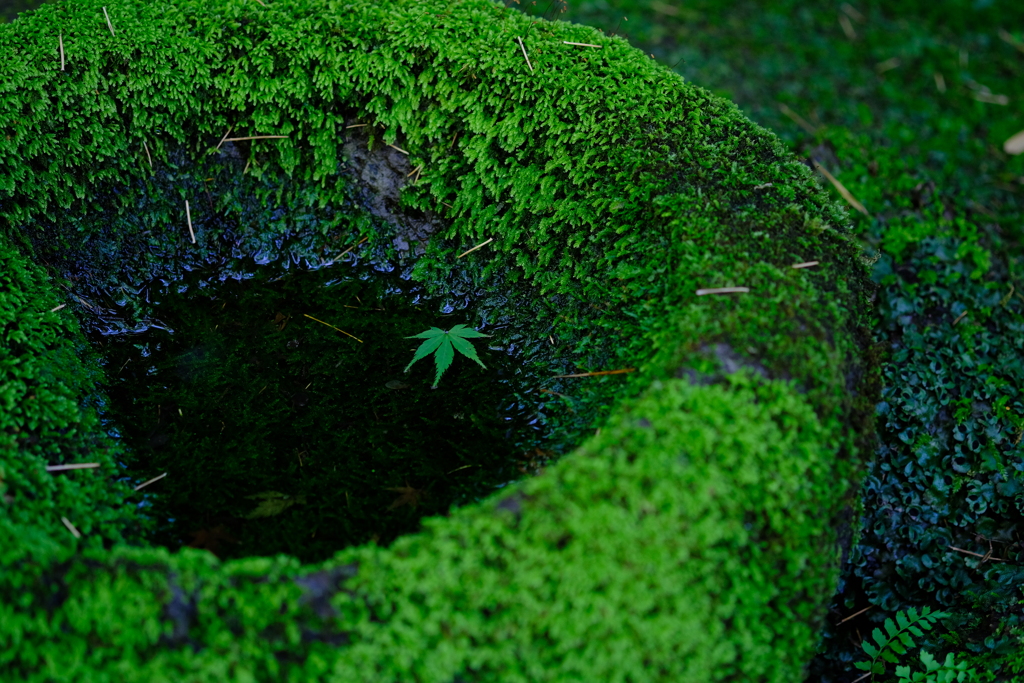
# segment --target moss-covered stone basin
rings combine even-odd
[[[851,526],[877,389],[877,370],[866,335],[871,286],[845,215],[771,133],[747,121],[734,106],[680,79],[623,42],[586,27],[536,21],[491,2],[117,2],[75,0],[39,9],[0,29],[4,93],[0,98],[0,298],[0,527],[6,539],[0,559],[0,670],[19,680],[523,680],[796,681],[812,652]],[[496,367],[523,384],[509,390],[547,418],[537,441],[556,457],[541,473],[443,505],[395,540],[337,536],[306,557],[295,528],[281,528],[275,550],[256,544],[230,561],[153,532],[157,485],[134,490],[159,464],[110,434],[119,382],[112,354],[97,346],[86,289],[126,285],[123,302],[144,317],[144,282],[178,283],[240,241],[273,243],[287,235],[336,252],[362,244],[375,263],[393,262],[441,313],[468,310],[467,324],[492,330]],[[345,490],[281,491],[268,485],[240,497],[275,491],[279,520],[318,505],[333,529],[345,521]],[[510,462],[527,440],[482,429],[489,437],[464,450]],[[279,397],[296,409],[310,405],[309,369],[290,369]],[[294,314],[252,307],[255,325],[281,326]],[[398,307],[393,338],[429,323]],[[116,423],[157,443],[161,435],[124,413]],[[217,346],[199,346],[176,357],[207,358]],[[141,375],[130,396],[160,388]],[[198,489],[220,464],[192,473]],[[202,379],[191,359],[177,377]],[[292,468],[301,451],[280,455]]]

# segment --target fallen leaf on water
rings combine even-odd
[[[518,463],[517,469],[524,474],[537,475],[543,472],[545,466],[552,456],[552,452],[535,448],[533,453],[524,453],[523,458]]]
[[[227,528],[223,523],[214,527],[193,532],[193,538],[188,547],[199,549],[205,549],[219,557],[221,556],[222,543],[237,543],[238,541],[231,536]]]
[[[290,507],[296,504],[303,504],[307,501],[305,496],[300,496],[294,497],[274,491],[269,491],[251,495],[246,497],[252,499],[260,499],[262,502],[252,511],[245,518],[250,519],[267,517],[279,515]]]
[[[394,487],[388,488],[385,490],[400,492],[399,496],[387,509],[390,511],[402,506],[408,506],[415,510],[421,499],[425,494],[423,490],[418,490],[409,486],[407,481],[405,487]]]
[[[489,337],[463,324],[459,324],[446,331],[436,327],[421,333],[405,338],[421,338],[426,340],[418,348],[415,352],[413,360],[406,366],[404,372],[408,372],[411,366],[418,360],[435,353],[436,376],[432,388],[436,388],[441,376],[451,364],[456,350],[486,369],[486,367],[478,357],[475,349],[467,339]]]
[[[1011,155],[1018,155],[1024,152],[1024,130],[1022,130],[1005,141],[1003,147],[1004,152]]]

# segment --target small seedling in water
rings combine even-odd
[[[425,340],[416,351],[414,357],[403,372],[408,372],[410,367],[417,361],[433,353],[435,354],[436,377],[432,388],[436,388],[442,374],[452,363],[454,356],[454,351],[457,350],[486,369],[485,365],[479,359],[473,346],[467,339],[489,337],[460,323],[447,331],[435,327],[407,338],[420,338]]]

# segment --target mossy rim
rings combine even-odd
[[[150,157],[160,164],[174,140],[201,158],[235,125],[278,139],[253,141],[251,167],[257,180],[278,169],[319,192],[320,207],[341,196],[334,180],[340,131],[359,122],[375,127],[369,139],[402,148],[423,171],[422,181],[404,195],[407,208],[447,211],[448,225],[417,261],[412,274],[424,283],[443,284],[461,252],[496,235],[493,251],[466,256],[474,284],[501,274],[532,289],[541,310],[533,322],[577,343],[569,352],[582,374],[632,367],[636,372],[564,383],[598,411],[602,431],[542,475],[381,548],[353,547],[316,569],[283,558],[217,563],[202,555],[126,548],[118,543],[131,515],[92,497],[102,478],[48,481],[40,466],[87,451],[94,419],[76,417],[84,372],[64,355],[58,381],[65,413],[16,416],[13,429],[42,429],[46,441],[19,436],[12,503],[1,523],[21,542],[2,561],[23,563],[0,590],[22,595],[7,628],[26,644],[11,665],[41,681],[44,659],[71,675],[207,671],[230,665],[257,678],[399,677],[523,680],[620,677],[627,671],[658,670],[666,680],[792,680],[812,653],[826,600],[832,594],[871,431],[878,370],[867,339],[870,282],[843,212],[770,133],[746,121],[734,106],[682,81],[625,44],[588,28],[528,19],[491,2],[327,5],[280,2],[270,6],[198,3],[102,5],[80,0],[26,14],[0,36],[21,46],[2,68],[25,86],[1,105],[16,163],[5,169],[4,233],[17,240],[31,224],[88,212],[94,186],[130,178],[146,182]],[[20,317],[25,345],[7,350],[47,359],[47,326],[72,326],[54,311]],[[69,642],[90,641],[90,660],[48,644],[49,624],[33,620],[56,580],[66,587],[51,616]],[[56,300],[27,263],[13,273],[28,309]],[[70,72],[54,70],[50,33],[62,24],[74,63]],[[85,126],[24,102],[35,96],[91,117]],[[71,540],[55,521],[73,508],[82,538]],[[180,223],[179,206],[145,217],[157,225]],[[94,614],[105,605],[121,610],[116,618],[76,620],[71,614]],[[565,42],[601,43],[600,53],[569,52]],[[139,199],[131,190],[117,197],[126,211]],[[706,296],[699,291],[732,287],[748,291]],[[187,196],[198,179],[182,177],[180,190]],[[604,402],[611,381],[620,400]],[[792,268],[815,259],[817,269]]]

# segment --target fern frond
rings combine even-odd
[[[853,665],[860,670],[870,672],[873,681],[875,674],[885,673],[885,663],[900,664],[897,655],[904,656],[908,650],[916,647],[913,637],[921,637],[925,633],[920,629],[931,630],[934,622],[950,615],[940,611],[933,611],[925,605],[919,615],[915,608],[898,612],[895,620],[887,618],[884,623],[885,632],[876,627],[872,632],[871,637],[877,645],[877,648],[866,639],[861,643],[861,647],[871,659],[869,662],[858,662]],[[909,667],[897,667],[898,675],[905,670],[909,680]],[[922,652],[922,662],[926,654]]]

